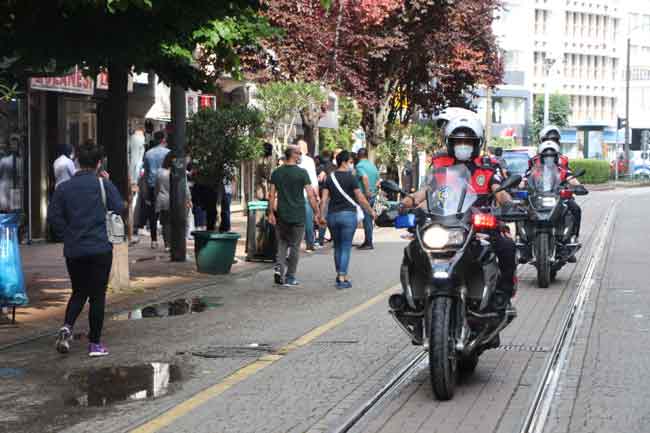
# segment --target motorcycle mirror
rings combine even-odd
[[[403,193],[399,186],[395,181],[391,180],[382,180],[380,184],[380,188],[385,192],[392,193]]]

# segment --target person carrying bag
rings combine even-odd
[[[90,305],[89,319],[90,325],[88,355],[93,358],[108,355],[108,349],[100,342],[105,312],[106,292],[112,264],[113,244],[124,242],[124,224],[120,216],[125,210],[124,201],[114,185],[107,179],[108,175],[101,171],[102,180],[97,178],[101,165],[102,153],[94,143],[90,140],[79,148],[79,161],[81,168],[71,179],[61,184],[55,191],[48,210],[48,222],[57,236],[63,238],[64,243],[63,250],[72,287],[72,294],[66,307],[64,325],[59,329],[56,342],[56,349],[61,353],[69,353],[75,323],[88,301]]]
[[[376,214],[362,193],[357,178],[351,173],[352,159],[349,151],[342,151],[336,157],[338,168],[329,175],[325,183],[321,205],[321,215],[327,210],[327,221],[323,218],[320,223],[328,225],[334,244],[334,258],[336,273],[336,288],[341,289],[347,289],[352,287],[352,282],[347,278],[352,246],[352,241],[358,225],[364,218],[363,207],[374,219]]]

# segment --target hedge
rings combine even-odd
[[[579,179],[581,183],[590,184],[596,184],[605,183],[609,180],[610,172],[610,166],[609,161],[593,159],[575,159],[570,161],[570,167],[573,172],[575,172],[580,169],[583,169],[587,172]]]

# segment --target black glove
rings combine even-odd
[[[581,185],[575,185],[571,188],[574,194],[577,195],[586,195],[588,194],[588,190],[584,187],[586,186],[579,184]]]

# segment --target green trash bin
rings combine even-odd
[[[231,232],[225,233],[221,233],[206,231],[192,231],[195,243],[195,255],[198,272],[212,274],[228,274],[234,261],[237,243],[240,237],[238,233]]]

